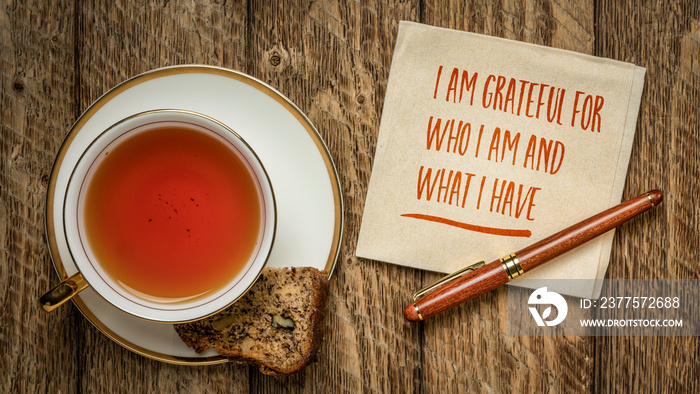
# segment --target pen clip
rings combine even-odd
[[[441,286],[447,283],[481,267],[485,265],[485,261],[481,261],[465,267],[459,270],[441,278],[431,284],[426,286],[415,292],[412,295],[414,302],[421,297],[427,294]]]

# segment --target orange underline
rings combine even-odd
[[[508,229],[480,226],[456,221],[440,217],[422,214],[403,214],[400,216],[414,218],[429,221],[440,223],[468,230],[472,231],[501,236],[522,237],[531,237],[531,230]]]

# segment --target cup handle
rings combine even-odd
[[[84,278],[79,272],[65,279],[46,293],[39,299],[39,303],[45,313],[49,313],[70,299],[88,286],[87,282]]]

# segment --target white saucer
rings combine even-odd
[[[157,69],[132,78],[111,89],[88,108],[75,123],[59,150],[49,182],[46,206],[46,225],[50,252],[60,280],[78,272],[67,248],[61,216],[68,179],[81,154],[99,133],[116,122],[132,114],[153,109],[185,109],[203,113],[221,121],[241,135],[256,152],[265,166],[275,191],[278,220],[275,242],[267,266],[273,267],[294,266],[312,266],[332,274],[338,256],[343,228],[343,204],[337,172],[324,142],[307,117],[287,98],[263,82],[233,70],[208,66],[188,65]],[[182,343],[170,324],[152,323],[120,312],[88,288],[72,299],[88,320],[112,340],[134,352],[161,361],[183,364],[207,364],[225,362],[225,358],[212,351],[199,355]]]

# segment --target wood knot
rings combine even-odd
[[[41,184],[43,187],[47,187],[49,180],[49,175],[47,174],[43,174],[40,179]]]
[[[359,94],[356,98],[357,103],[360,104],[364,104],[365,100],[365,96],[363,94]]]
[[[24,90],[24,87],[22,83],[18,81],[16,81],[15,83],[14,81],[13,87],[16,91],[20,92]]]
[[[277,52],[273,52],[270,57],[269,60],[270,64],[275,67],[277,67],[281,62],[281,57]]]

